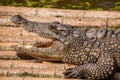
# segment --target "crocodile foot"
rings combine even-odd
[[[78,72],[76,68],[69,68],[66,70],[67,71],[63,73],[65,78],[80,78],[79,71]]]

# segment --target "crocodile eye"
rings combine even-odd
[[[50,24],[48,28],[52,31],[56,33],[57,35],[59,33],[57,29],[57,26],[55,25]]]
[[[49,29],[53,30],[51,29],[56,29],[58,28],[54,25],[51,24],[49,25]]]

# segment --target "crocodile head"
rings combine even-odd
[[[46,38],[52,40],[52,45],[50,42],[50,45],[46,43],[44,43],[45,44],[43,45],[47,45],[47,48],[46,46],[43,48],[44,47],[40,45],[42,44],[43,44],[40,40],[39,42],[41,43],[39,44],[33,45],[34,43],[31,45],[29,45],[23,44],[17,47],[18,46],[12,47],[14,48],[13,50],[27,54],[37,58],[42,58],[51,60],[55,60],[59,61],[63,59],[64,55],[64,53],[62,52],[64,49],[64,44],[70,43],[68,42],[73,38],[72,35],[74,28],[69,25],[61,24],[58,22],[46,23],[42,23],[38,22],[30,21],[24,18],[19,15],[15,15],[11,17],[11,21],[17,25],[20,25],[15,27],[21,27],[25,29],[26,31],[31,32],[38,34],[38,36]]]
[[[64,24],[60,24],[59,22],[45,23],[36,22],[30,21],[24,18],[19,15],[15,15],[11,17],[11,21],[16,24],[19,25],[28,31],[31,32],[37,33],[38,35],[42,37],[47,38],[54,40],[57,40],[61,42],[66,44],[67,43],[72,39],[72,34],[74,30],[74,28],[72,26]]]

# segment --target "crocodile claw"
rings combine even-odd
[[[65,78],[78,78],[79,76],[79,72],[74,68],[69,68],[66,70],[67,71],[63,73]]]

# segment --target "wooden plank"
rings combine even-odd
[[[0,80],[83,80],[81,79],[68,79],[60,78],[62,79],[56,78],[38,78],[26,77],[0,77]],[[84,78],[84,80],[85,80],[85,79]]]
[[[69,65],[62,63],[53,63],[49,62],[37,63],[32,62],[34,61],[26,60],[0,60],[0,75],[2,76],[6,75],[4,76],[8,75],[11,76],[16,76],[14,75],[18,76],[22,75],[23,76],[27,76],[28,74],[32,76],[37,76],[37,75],[41,77],[44,75],[48,76],[50,79],[50,77],[54,77],[63,78],[63,74],[62,74],[65,70],[66,68],[70,67]],[[25,75],[23,74],[28,73]],[[73,67],[72,65],[71,67]]]
[[[51,9],[45,8],[47,9],[43,8],[34,8],[20,7],[16,7],[4,6],[0,6],[0,15],[3,16],[7,16],[5,15],[9,16],[17,14],[19,14],[27,16],[32,16],[36,17],[34,16],[47,17],[61,17],[59,16],[64,17],[72,17],[87,18],[120,18],[120,12],[118,11],[99,11],[85,10],[74,10],[66,9],[68,10],[62,9]]]
[[[21,58],[17,56],[17,52],[13,51],[0,51],[0,60],[17,60],[21,59]]]
[[[91,11],[87,10],[89,11],[83,10],[68,10],[54,9],[50,9],[38,8],[34,8],[18,7],[10,7],[0,6],[0,16],[1,14],[0,21],[0,25],[5,26],[15,26],[12,22],[11,24],[10,17],[13,15],[17,14],[21,15],[26,18],[32,21],[43,22],[47,22],[58,21],[62,23],[69,24],[74,25],[72,26],[87,27],[106,27],[107,20],[108,22],[107,26],[110,27],[119,27],[120,25],[119,20],[120,22],[120,12],[118,11]],[[2,9],[5,8],[4,10]]]
[[[51,79],[55,80],[57,79],[64,80],[63,78],[63,74],[62,74],[65,70],[65,69],[70,67],[74,67],[74,65],[69,65],[61,63],[54,63],[48,62],[38,63],[34,63],[30,60],[23,60],[25,61],[21,60],[0,60],[0,80],[2,79],[4,80],[7,75],[8,77],[10,76],[14,77],[17,76],[21,76],[23,78],[25,77],[29,79],[27,80],[32,79],[34,80],[35,77],[40,77],[37,79]],[[113,76],[114,80],[118,80],[120,79],[119,75],[120,77],[120,72],[115,72],[115,74]],[[82,79],[77,79],[80,80]],[[4,75],[5,77],[3,77]],[[9,78],[7,79],[9,80]],[[71,80],[73,80],[72,78]],[[4,78],[1,78],[2,77]]]
[[[0,36],[21,36],[22,31],[21,28],[11,27],[0,27]]]
[[[12,47],[10,46],[14,45],[18,45],[18,43],[0,43],[0,51],[6,51],[4,50],[8,51],[12,50]]]
[[[19,53],[15,51],[0,51],[0,60],[31,60],[36,59],[23,53]]]

